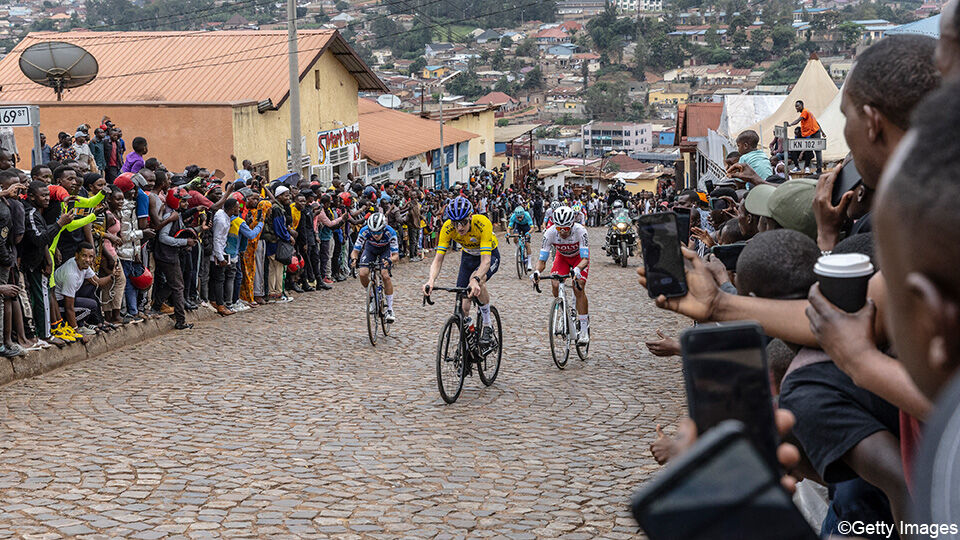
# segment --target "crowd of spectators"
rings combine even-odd
[[[953,476],[960,464],[956,458],[960,394],[960,288],[958,243],[948,238],[960,215],[955,207],[960,188],[954,172],[960,167],[960,60],[955,1],[947,6],[940,41],[917,35],[887,36],[860,53],[843,87],[844,134],[852,155],[816,179],[784,180],[757,149],[757,134],[749,130],[738,137],[739,152],[729,159],[727,174],[709,193],[688,189],[665,201],[664,210],[690,209],[691,237],[683,252],[688,293],[678,298],[656,297],[658,307],[683,314],[697,323],[757,320],[767,336],[771,386],[784,443],[778,456],[787,474],[783,484],[795,491],[794,500],[810,524],[822,536],[957,538],[960,513]],[[866,307],[850,314],[830,302],[821,290],[814,268],[821,256],[855,252],[868,256],[877,272],[869,279]],[[683,419],[670,436],[657,426],[658,437],[650,449],[661,464],[686,452],[699,436],[691,419]],[[678,338],[663,332],[645,344],[658,357],[683,354]],[[746,241],[733,271],[705,248]],[[843,166],[852,158],[862,178],[836,198],[833,189]],[[847,526],[841,523],[889,524],[894,533]],[[763,531],[762,537],[792,537],[793,531]],[[714,198],[730,203],[720,211],[707,204]],[[929,528],[954,524],[953,532]],[[648,285],[643,268],[639,269],[641,286]]]

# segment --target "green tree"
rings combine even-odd
[[[835,30],[839,37],[839,42],[843,48],[850,48],[858,43],[862,35],[862,30],[860,26],[850,21],[845,21],[836,26]]]
[[[500,70],[504,68],[505,62],[505,56],[503,48],[499,48],[494,51],[491,61],[491,65],[494,70]]]
[[[774,51],[786,51],[793,43],[796,37],[795,32],[792,27],[781,25],[773,29],[770,36],[773,42]]]
[[[806,65],[807,56],[804,52],[797,50],[782,58],[775,63],[764,75],[762,80],[763,84],[776,85],[790,85],[796,82]]]
[[[626,84],[622,82],[613,82],[599,81],[583,93],[585,109],[589,118],[593,120],[615,120],[623,117],[625,111],[629,105],[629,101]]]
[[[500,39],[499,45],[501,49],[510,49],[513,44],[513,40],[509,37],[505,36]]]
[[[515,55],[519,57],[533,57],[537,55],[537,46],[533,39],[529,38],[526,38],[519,43],[515,51]]]
[[[537,66],[527,73],[522,86],[523,89],[532,90],[543,88],[544,82],[542,72],[539,66]]]
[[[350,4],[347,2],[343,0],[338,0],[335,4],[335,8],[339,11],[341,12],[346,11],[350,9]]]
[[[426,59],[422,56],[418,56],[413,62],[410,67],[410,76],[418,76],[426,65]]]

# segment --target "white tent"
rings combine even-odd
[[[761,140],[760,147],[767,147],[773,138],[773,128],[786,122],[792,122],[798,118],[794,105],[797,100],[803,101],[805,106],[817,119],[838,94],[838,89],[828,73],[818,58],[812,57],[807,63],[797,82],[787,97],[775,112],[761,121],[747,128],[757,131]]]
[[[770,116],[781,106],[787,96],[783,95],[726,95],[724,99],[724,105],[718,130],[719,133],[733,140],[744,130]]]
[[[821,114],[817,119],[823,132],[827,138],[827,149],[822,153],[824,162],[839,161],[845,158],[849,151],[849,148],[845,140],[843,132],[845,124],[845,117],[841,111],[840,106],[842,94],[842,87],[841,90]]]

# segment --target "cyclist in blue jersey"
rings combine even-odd
[[[382,213],[378,212],[369,216],[364,227],[359,232],[358,237],[350,256],[351,260],[351,266],[356,266],[358,260],[361,265],[365,265],[380,259],[388,260],[392,263],[396,263],[399,259],[399,252],[398,237],[396,231],[387,225],[386,217]],[[391,324],[395,322],[393,307],[394,286],[388,271],[385,267],[381,274],[383,279],[384,295],[387,305],[385,317],[386,322]],[[368,286],[369,282],[370,267],[362,266],[358,271],[358,276],[364,290]]]
[[[532,263],[529,256],[530,252],[530,245],[528,236],[534,224],[532,217],[522,206],[517,206],[512,213],[508,223],[508,232],[512,232],[512,234],[518,234],[523,239],[525,246],[525,252],[528,254],[527,259],[527,270],[532,272]]]

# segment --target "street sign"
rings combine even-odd
[[[774,136],[777,138],[785,138],[786,136],[786,128],[783,126],[774,126]]]
[[[822,151],[827,149],[827,142],[826,138],[809,138],[807,139],[790,139],[788,142],[788,150],[792,152],[797,151]]]
[[[37,106],[24,106],[0,106],[0,127],[29,127],[35,125],[37,114]]]

